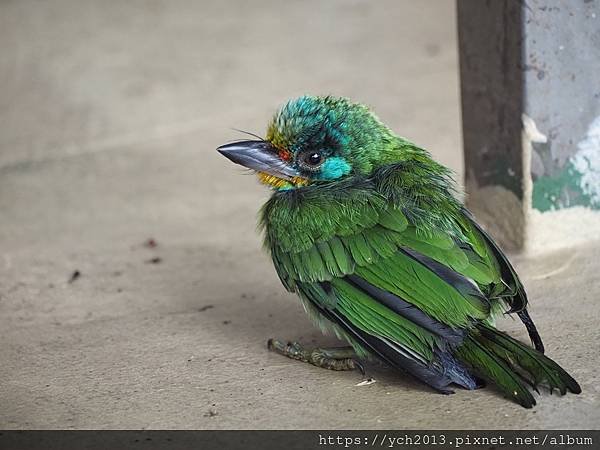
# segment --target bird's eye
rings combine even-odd
[[[299,161],[301,166],[303,166],[309,170],[315,170],[321,165],[323,161],[323,157],[320,152],[316,151],[309,151],[300,155]]]

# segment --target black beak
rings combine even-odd
[[[279,157],[277,151],[270,143],[263,141],[249,140],[224,145],[217,148],[220,153],[235,163],[256,171],[267,173],[276,177],[289,180],[300,175],[296,170]]]

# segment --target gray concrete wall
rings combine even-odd
[[[525,222],[522,206],[525,197],[523,181],[528,174],[523,158],[521,142],[521,117],[524,92],[521,67],[522,41],[521,33],[522,13],[521,3],[514,1],[501,1],[483,2],[479,0],[459,0],[457,4],[463,134],[465,166],[465,183],[468,205],[475,213],[508,248],[520,248],[523,244]]]
[[[464,142],[465,147],[466,183],[469,205],[507,247],[517,249],[540,248],[539,236],[550,242],[574,243],[568,226],[556,228],[557,223],[579,224],[581,240],[600,238],[600,215],[594,212],[600,205],[600,2],[580,0],[575,1],[543,0],[482,2],[475,0],[458,0],[458,13]],[[571,214],[540,214],[580,206]]]
[[[580,205],[600,210],[600,1],[569,1],[536,0],[527,2],[528,7],[524,9],[525,30],[523,54],[524,83],[527,94],[525,98],[524,112],[532,121],[541,135],[532,142],[531,171],[533,186],[532,207],[540,211],[565,208]]]

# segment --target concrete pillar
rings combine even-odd
[[[458,0],[458,19],[467,205],[506,248],[516,250],[544,250],[600,238],[600,0],[492,0]]]

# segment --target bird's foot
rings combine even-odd
[[[359,370],[363,376],[365,372],[363,365],[359,361],[357,356],[352,347],[317,348],[311,349],[305,349],[302,345],[297,342],[285,342],[270,338],[267,343],[268,349],[275,352],[293,359],[309,363],[322,368],[341,371],[350,370]]]

